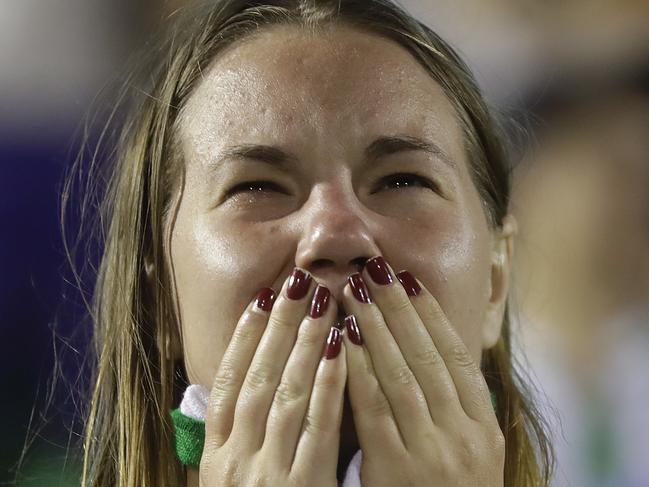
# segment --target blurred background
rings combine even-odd
[[[543,390],[539,400],[550,421],[559,458],[554,486],[595,487],[649,487],[649,291],[649,0],[565,0],[559,3],[528,0],[406,0],[403,5],[454,45],[473,69],[495,113],[503,118],[518,147],[513,161],[514,189],[511,208],[520,223],[512,296],[518,359]],[[181,1],[143,0],[0,0],[0,281],[0,417],[7,419],[0,444],[0,485],[66,486],[79,484],[79,405],[72,391],[84,388],[88,378],[80,372],[90,331],[79,325],[87,292],[77,291],[65,260],[59,221],[59,198],[64,174],[76,152],[85,114],[99,89],[119,75],[130,53],[137,49],[161,20],[185,2]]]

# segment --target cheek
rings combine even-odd
[[[396,271],[404,268],[410,270],[437,299],[445,314],[471,352],[475,359],[479,359],[481,352],[481,330],[484,314],[488,300],[487,285],[490,273],[489,250],[489,235],[486,229],[475,223],[469,218],[449,213],[423,224],[414,225],[399,229],[404,236],[408,231],[411,238],[405,239],[407,246],[403,246],[404,240],[400,239],[394,249],[395,261],[399,267]]]
[[[237,322],[243,311],[261,287],[270,286],[277,290],[281,287],[281,278],[284,260],[275,254],[277,247],[277,227],[258,228],[247,226],[245,231],[234,226],[211,220],[206,215],[192,214],[180,207],[172,237],[171,252],[179,306],[184,345],[184,357],[189,381],[210,387],[212,378],[225,351]]]

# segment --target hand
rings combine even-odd
[[[369,260],[362,273],[351,276],[344,290],[344,305],[347,312],[355,315],[363,346],[356,345],[349,339],[354,337],[352,318],[346,319],[347,331],[344,335],[347,365],[349,394],[358,436],[363,453],[361,480],[364,487],[398,486],[489,487],[503,487],[505,451],[504,439],[491,404],[489,391],[479,368],[432,295],[408,273],[398,273],[405,285],[400,285],[392,271],[381,257]],[[383,284],[373,281],[372,274]]]
[[[214,379],[205,425],[206,437],[199,472],[201,486],[290,486],[337,487],[336,474],[346,372],[346,363],[343,357],[321,358],[326,340],[328,352],[343,349],[341,332],[332,325],[338,308],[326,287],[316,285],[310,275],[297,269],[285,283],[275,304],[273,289],[262,290],[257,300],[247,307],[240,319]]]

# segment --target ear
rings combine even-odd
[[[489,291],[489,299],[485,313],[482,332],[482,349],[492,348],[497,342],[501,332],[504,315],[510,284],[510,274],[512,266],[515,236],[518,232],[518,225],[513,215],[509,214],[503,218],[502,227],[494,234],[491,257],[491,271],[488,285]]]

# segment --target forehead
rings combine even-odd
[[[347,26],[336,25],[312,34],[294,26],[274,26],[262,29],[244,41],[234,44],[218,55],[209,68],[203,70],[203,77],[180,116],[181,133],[186,141],[208,136],[225,144],[228,138],[282,138],[281,142],[298,145],[306,139],[312,144],[332,140],[363,140],[374,135],[431,135],[456,160],[462,159],[459,129],[453,108],[442,89],[404,47],[391,40]]]

